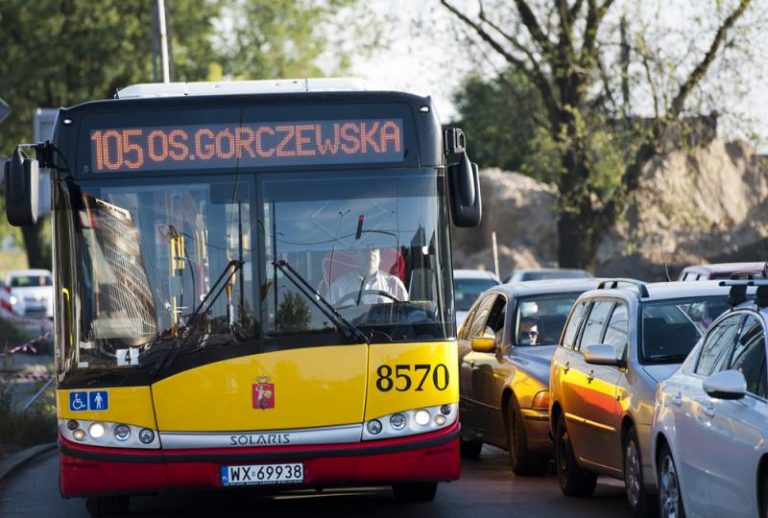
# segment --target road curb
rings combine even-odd
[[[16,470],[37,457],[58,447],[56,443],[46,443],[28,448],[8,457],[4,460],[0,460],[0,485]]]

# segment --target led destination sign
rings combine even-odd
[[[91,150],[91,171],[96,172],[116,172],[150,170],[169,170],[242,167],[377,163],[402,161],[404,156],[403,129],[402,119],[359,119],[355,120],[280,122],[163,126],[95,129],[90,132]]]

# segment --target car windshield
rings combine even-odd
[[[17,276],[12,276],[10,280],[10,287],[29,287],[52,286],[52,280],[51,276],[45,275],[21,275]]]
[[[701,297],[651,302],[643,303],[642,308],[642,316],[641,327],[642,345],[640,349],[640,360],[644,363],[681,363],[713,320],[729,307],[726,295],[713,297]]]
[[[457,311],[468,311],[472,305],[484,291],[498,284],[495,280],[490,278],[484,279],[468,279],[454,278],[454,283],[455,305]]]

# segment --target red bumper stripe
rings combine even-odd
[[[171,454],[162,450],[154,450],[122,452],[72,443],[60,438],[61,460],[61,493],[65,496],[84,496],[102,494],[125,494],[153,492],[170,489],[221,487],[220,472],[221,465],[242,465],[275,462],[303,462],[305,467],[305,484],[298,486],[280,486],[280,489],[324,486],[342,486],[403,481],[440,481],[458,479],[460,472],[457,424],[446,430],[420,436],[386,440],[375,443],[362,443],[295,448],[280,447],[206,450],[176,450]]]

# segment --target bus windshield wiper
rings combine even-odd
[[[325,316],[332,320],[334,324],[342,330],[343,334],[349,338],[364,342],[369,345],[370,340],[364,333],[345,318],[313,287],[285,260],[277,260],[272,263],[282,271],[291,282],[310,300],[316,305]]]
[[[243,265],[242,261],[232,259],[229,261],[204,298],[201,302],[189,316],[185,325],[181,333],[168,349],[164,358],[159,362],[157,367],[153,370],[153,377],[161,372],[164,366],[172,364],[191,335],[193,330],[199,319],[202,315],[207,313],[226,287],[231,279]]]

